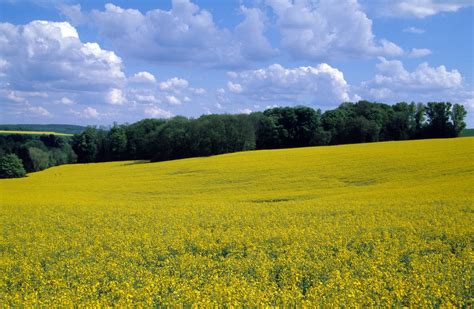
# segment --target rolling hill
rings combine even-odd
[[[38,124],[0,124],[0,131],[32,131],[47,132],[51,132],[67,134],[75,134],[83,132],[86,128],[83,126],[74,125],[60,124],[44,124],[46,125]]]
[[[138,162],[119,162],[65,165],[30,174],[27,178],[0,180],[1,205],[0,210],[0,306],[33,306],[74,305],[85,306],[141,304],[145,306],[181,304],[252,306],[264,305],[347,306],[469,306],[472,259],[474,182],[474,138],[466,138],[377,143],[246,152],[156,163]]]

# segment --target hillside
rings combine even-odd
[[[395,142],[244,152],[217,156],[155,163],[133,162],[63,165],[17,179],[0,180],[1,207],[0,212],[0,272],[5,276],[0,286],[0,305],[121,305],[141,303],[145,305],[211,303],[254,306],[286,304],[340,306],[405,306],[468,305],[472,251],[474,184],[474,138],[465,138]]]
[[[15,130],[0,130],[0,135],[35,135],[39,136],[44,135],[54,135],[66,137],[69,136],[73,136],[72,134],[64,133],[60,133],[52,131],[33,131]]]
[[[77,134],[83,132],[86,127],[77,125],[57,124],[44,124],[46,125],[38,124],[0,124],[0,131],[6,130],[11,131],[32,131],[49,132],[53,132],[67,134]]]
[[[460,136],[465,137],[474,136],[474,129],[470,128],[472,129],[465,129],[461,132]]]

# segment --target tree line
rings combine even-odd
[[[466,126],[464,119],[467,113],[462,105],[447,102],[413,103],[402,102],[392,105],[362,101],[355,103],[343,103],[338,108],[323,112],[304,106],[271,108],[261,112],[233,115],[204,115],[196,119],[179,116],[169,119],[145,119],[132,124],[115,125],[109,129],[88,127],[82,133],[74,135],[71,139],[54,137],[65,143],[43,140],[44,147],[38,144],[38,140],[28,141],[18,149],[2,152],[17,154],[22,160],[27,171],[38,170],[46,167],[47,163],[40,164],[34,159],[46,155],[39,153],[37,149],[49,153],[49,166],[76,161],[82,163],[121,160],[143,160],[160,161],[220,154],[246,150],[286,148],[397,140],[457,137]],[[67,158],[57,159],[58,147]]]
[[[466,126],[464,119],[467,113],[462,105],[445,102],[431,102],[426,105],[402,102],[393,105],[360,101],[356,103],[343,103],[338,108],[323,112],[305,106],[289,107],[279,107],[249,114],[229,115],[204,115],[196,119],[190,119],[180,116],[168,120],[156,119],[146,119],[130,125],[115,125],[108,131],[90,127],[80,134],[73,137],[72,144],[80,162],[98,162],[116,160],[133,160],[140,159],[159,161],[220,154],[247,150],[287,148],[326,145],[412,139],[457,137]]]
[[[23,135],[13,134],[11,135],[0,135],[0,178],[4,178],[23,177],[26,173],[39,171],[50,167],[69,163],[73,163],[77,161],[77,156],[73,150],[71,137],[67,137],[52,135]]]

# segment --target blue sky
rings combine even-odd
[[[236,0],[110,1],[0,0],[0,123],[39,123],[108,124],[130,122],[152,117],[165,118],[180,115],[196,117],[208,113],[246,113],[274,106],[289,106],[301,104],[324,110],[335,108],[342,102],[362,99],[393,104],[402,101],[447,101],[464,104],[468,112],[468,125],[474,128],[474,1],[452,0],[313,0]]]

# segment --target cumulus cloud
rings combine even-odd
[[[65,16],[73,25],[79,25],[85,22],[87,18],[82,12],[81,9],[81,5],[79,4],[71,5],[63,4],[59,4],[58,8],[61,14]]]
[[[94,108],[90,107],[86,107],[83,112],[85,117],[90,118],[98,118],[99,116],[99,115],[98,111]]]
[[[243,114],[248,114],[252,113],[252,110],[248,108],[243,108],[245,109],[240,109],[236,112]]]
[[[96,90],[106,88],[123,83],[125,76],[122,70],[122,60],[113,52],[104,50],[96,43],[82,43],[75,28],[66,22],[33,21],[25,25],[14,25],[7,23],[0,23],[0,56],[10,64],[2,70],[8,79],[8,83],[12,88],[27,89],[32,91],[37,89],[58,91],[79,90]]]
[[[204,88],[192,87],[188,81],[178,76],[159,81],[150,71],[140,71],[126,77],[121,58],[111,51],[103,49],[98,43],[81,41],[77,31],[72,25],[66,22],[34,21],[25,25],[16,25],[0,22],[0,108],[4,117],[16,119],[22,114],[29,115],[35,119],[48,117],[48,121],[65,121],[77,123],[78,119],[108,121],[136,121],[143,115],[143,107],[153,105],[154,107],[171,105],[176,109],[193,104],[198,104],[197,95],[204,101],[207,92]],[[200,107],[192,107],[195,112]]]
[[[25,97],[22,96],[17,94],[17,92],[13,91],[5,91],[4,93],[4,97],[7,99],[12,101],[18,103],[26,101]]]
[[[97,119],[101,118],[102,114],[98,112],[96,108],[90,107],[86,107],[80,111],[73,109],[69,109],[69,113],[73,115],[75,117],[86,119]]]
[[[433,53],[432,52],[430,49],[423,48],[421,49],[416,48],[413,48],[408,54],[409,57],[414,58],[418,58],[427,56]]]
[[[170,111],[164,110],[156,106],[152,105],[145,108],[144,113],[148,116],[155,118],[169,118],[173,117],[173,115]]]
[[[160,83],[159,86],[161,90],[169,90],[167,91],[177,90],[185,88],[187,88],[189,84],[187,80],[176,77],[174,77]]]
[[[275,51],[264,35],[265,27],[264,16],[259,9],[242,7],[241,10],[245,19],[234,29],[219,28],[214,22],[212,14],[188,0],[173,0],[170,10],[155,9],[142,13],[135,9],[124,9],[118,6],[108,3],[103,11],[95,10],[89,14],[91,22],[98,28],[100,34],[122,52],[131,56],[149,61],[190,63],[208,66],[235,67],[243,65],[250,61],[259,60],[274,55]],[[73,14],[77,14],[74,7]]]
[[[445,12],[455,12],[462,8],[474,5],[474,3],[470,0],[403,0],[399,1],[385,1],[381,2],[381,13],[384,15],[400,17],[406,17],[423,18]]]
[[[275,55],[278,53],[276,49],[272,48],[270,43],[264,34],[265,30],[265,21],[266,17],[262,11],[256,8],[248,8],[244,6],[241,6],[241,10],[245,17],[245,18],[235,29],[235,35],[240,43],[242,56],[249,59],[258,60],[266,59]]]
[[[372,22],[362,10],[356,0],[301,1],[279,0],[267,0],[267,4],[272,8],[277,17],[277,24],[280,32],[282,48],[288,50],[294,57],[312,60],[337,57],[361,57],[379,55],[394,56],[403,54],[403,50],[397,45],[385,39],[377,40],[372,31]]]
[[[39,106],[32,106],[27,109],[27,111],[37,115],[42,116],[50,117],[51,115],[51,113],[43,107]]]
[[[410,27],[403,29],[403,32],[415,34],[421,34],[425,33],[425,30],[423,29],[418,28],[414,27]]]
[[[69,98],[67,97],[63,97],[57,102],[64,105],[71,105],[75,104],[75,102]]]
[[[200,95],[205,94],[208,92],[203,88],[191,88],[190,90],[195,94]]]
[[[127,101],[126,100],[123,94],[122,90],[114,88],[107,93],[106,98],[107,103],[115,105],[121,105],[125,103]]]
[[[279,64],[274,64],[262,69],[237,72],[230,72],[228,75],[231,80],[228,84],[229,91],[249,98],[255,101],[269,101],[293,103],[314,103],[322,105],[336,105],[351,99],[349,93],[350,87],[344,78],[343,73],[327,64],[323,63],[316,66],[311,66],[291,68],[285,68]],[[222,90],[220,95],[224,95],[226,91]]]
[[[240,84],[231,82],[232,81],[228,81],[227,86],[230,92],[237,93],[241,93],[242,91],[242,86]]]
[[[44,92],[36,91],[27,91],[15,90],[5,89],[1,91],[0,92],[0,98],[2,97],[8,101],[12,101],[17,103],[28,102],[28,99],[37,97],[38,98],[47,98],[49,97],[48,93]]]
[[[431,95],[435,94],[439,95],[442,91],[458,89],[462,87],[462,75],[456,70],[449,70],[443,65],[436,67],[432,67],[426,62],[421,63],[414,71],[410,72],[406,70],[402,62],[398,60],[390,60],[380,57],[380,61],[376,66],[378,73],[373,80],[363,83],[363,87],[367,87],[369,93],[373,97],[380,99],[400,96],[404,94],[416,95],[427,94]]]
[[[172,110],[188,105],[187,110],[190,108],[188,104],[195,101],[197,97],[201,97],[206,94],[206,90],[202,88],[197,88],[191,87],[189,82],[182,78],[176,77],[172,77],[162,81],[156,80],[153,84],[147,83],[137,83],[135,82],[130,85],[123,91],[127,93],[123,95],[128,103],[135,106],[139,104],[147,106],[148,110],[148,115],[160,105],[172,106]]]
[[[157,100],[156,96],[152,94],[144,95],[140,94],[136,94],[135,97],[136,100],[140,102],[144,102],[151,103],[157,102]]]
[[[165,97],[166,101],[166,103],[173,105],[180,105],[182,103],[181,100],[176,97],[177,96],[171,95],[169,95]]]
[[[141,83],[149,83],[153,84],[156,83],[156,79],[154,75],[148,72],[144,71],[134,74],[131,78],[128,79],[132,82]]]

